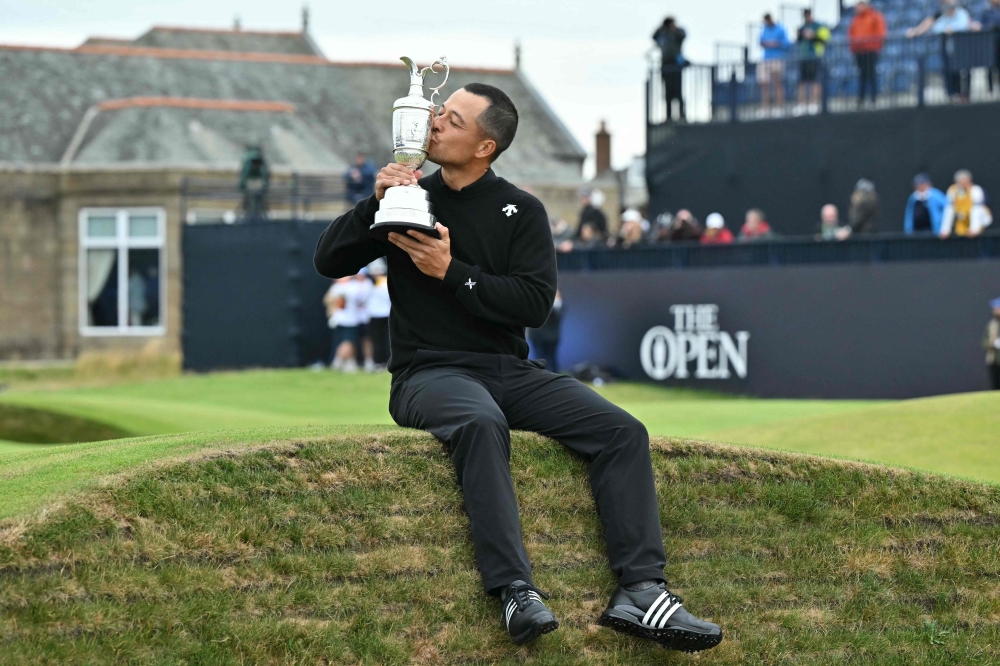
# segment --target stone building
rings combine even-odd
[[[288,33],[155,27],[137,39],[91,38],[75,49],[0,46],[0,216],[0,359],[71,359],[86,351],[141,349],[153,342],[172,354],[182,352],[183,240],[184,224],[232,221],[238,205],[235,184],[246,146],[260,146],[272,167],[272,192],[284,192],[271,207],[272,217],[331,217],[346,208],[337,185],[359,151],[384,164],[391,160],[391,106],[406,91],[407,77],[404,65],[328,62],[303,26],[302,32]],[[537,194],[554,214],[574,220],[585,152],[518,70],[471,69],[455,67],[444,94],[474,80],[496,85],[511,95],[522,116],[517,141],[495,165],[497,173]]]

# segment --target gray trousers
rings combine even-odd
[[[639,421],[576,380],[546,371],[538,363],[504,355],[457,352],[431,352],[420,350],[409,368],[394,379],[388,408],[398,425],[428,431],[445,444],[454,465],[470,521],[475,553],[485,589],[493,595],[515,580],[532,581],[530,564],[524,547],[516,498],[510,472],[510,428],[531,431],[553,438],[588,462],[589,480],[605,533],[610,566],[623,585],[644,580],[664,580],[665,558],[647,432]]]

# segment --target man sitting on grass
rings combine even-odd
[[[540,201],[495,175],[490,165],[513,141],[519,117],[509,97],[496,87],[475,83],[455,92],[434,118],[428,158],[442,168],[428,177],[392,163],[378,173],[375,194],[332,223],[319,239],[314,260],[317,271],[328,277],[350,275],[380,256],[387,256],[391,302],[390,331],[392,385],[388,409],[398,425],[429,431],[446,445],[464,495],[476,557],[486,591],[502,598],[502,619],[514,642],[521,645],[557,628],[559,622],[542,601],[548,596],[535,587],[523,540],[509,464],[511,427],[550,436],[588,461],[591,486],[604,528],[611,567],[620,583],[600,621],[613,629],[653,640],[669,648],[695,652],[716,646],[723,638],[719,626],[694,618],[666,587],[665,560],[647,431],[640,422],[574,379],[546,371],[543,363],[529,361],[525,327],[538,328],[548,318],[556,291],[556,258],[547,216]],[[415,231],[389,235],[389,245],[371,238],[368,231],[388,187],[417,183],[427,191],[438,219],[439,240]]]

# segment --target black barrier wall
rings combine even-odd
[[[672,125],[650,128],[646,160],[651,215],[688,207],[701,219],[714,210],[723,214],[731,231],[737,232],[749,207],[763,208],[776,232],[787,235],[816,233],[821,205],[835,203],[846,221],[850,195],[858,178],[873,179],[880,195],[881,212],[876,229],[880,231],[902,231],[906,200],[912,192],[912,177],[921,172],[931,173],[936,186],[945,191],[957,169],[969,168],[994,202],[1000,201],[1000,171],[996,167],[1000,153],[1000,104],[899,109],[861,113],[833,114],[734,124]]]
[[[655,381],[651,374],[665,384],[689,386],[764,397],[814,398],[906,398],[988,389],[981,339],[990,314],[989,300],[1000,295],[1000,261],[993,259],[918,263],[815,265],[640,271],[562,272],[559,280],[565,303],[559,361],[563,369],[584,361],[610,367],[630,379]]]
[[[282,221],[234,225],[185,225],[183,232],[183,269],[184,273],[183,328],[184,368],[195,370],[256,367],[292,367],[303,366],[328,357],[330,341],[322,298],[331,281],[316,274],[312,264],[312,256],[318,238],[329,222]]]

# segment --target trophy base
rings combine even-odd
[[[412,229],[439,240],[441,236],[436,229],[422,224],[403,222],[383,222],[374,224],[370,228],[369,235],[374,238],[383,241],[388,242],[388,234],[393,232],[405,235]]]

